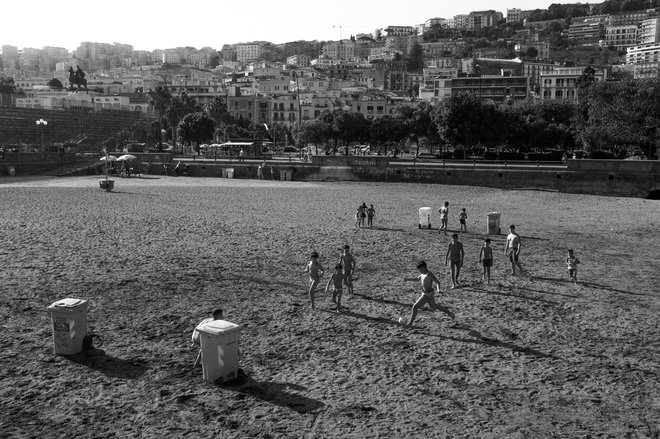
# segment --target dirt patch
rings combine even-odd
[[[94,177],[0,181],[2,245],[0,249],[0,329],[0,436],[5,437],[408,437],[657,437],[660,433],[660,330],[657,325],[660,246],[657,200],[417,184],[264,182],[243,180],[178,178],[118,179],[115,193],[101,192]],[[215,306],[224,307],[227,319],[242,325],[241,366],[249,376],[228,385],[209,385],[192,365],[197,353],[188,346],[192,329]],[[344,294],[345,314],[332,313],[329,296],[318,294],[319,310],[309,310],[303,269],[310,251],[317,250],[327,271],[336,263],[344,243],[350,243],[358,263],[354,296]],[[72,358],[53,355],[48,305],[66,296],[90,300],[89,324],[95,348]],[[450,201],[449,230],[457,230],[460,207],[468,210],[468,233],[460,235],[467,254],[462,287],[452,291],[444,257],[449,239],[433,230],[418,230],[417,208]],[[524,276],[509,276],[503,253],[504,236],[492,236],[495,258],[491,285],[481,283],[478,256],[486,228],[486,212],[502,212],[502,229],[514,222],[523,238]],[[402,279],[415,275],[415,262],[423,258],[442,280],[444,293],[437,299],[457,312],[456,324],[440,313],[422,311],[412,331],[397,324],[417,297],[417,286]],[[374,229],[355,229],[352,215],[361,202],[374,203],[377,213]],[[569,284],[564,261],[569,247],[581,261],[578,285]]]

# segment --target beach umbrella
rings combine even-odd
[[[125,154],[116,159],[118,161],[131,161],[136,159],[136,156],[128,154]]]
[[[107,155],[109,156],[104,156],[99,159],[102,161],[116,161],[117,159],[118,158],[112,155]]]

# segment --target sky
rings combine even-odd
[[[245,3],[214,0],[193,0],[173,2],[169,0],[114,0],[107,2],[82,1],[65,3],[42,0],[32,0],[26,4],[18,1],[3,2],[2,11],[3,19],[0,28],[0,45],[36,48],[51,46],[75,50],[83,41],[130,44],[137,50],[163,49],[184,46],[222,48],[222,44],[232,44],[254,41],[267,41],[277,44],[299,40],[335,40],[359,33],[371,33],[376,29],[390,25],[413,26],[435,17],[448,18],[473,11],[493,9],[506,14],[507,8],[545,9],[557,0],[419,0],[378,2],[374,1],[338,0],[326,1],[292,0],[283,1],[253,0]]]

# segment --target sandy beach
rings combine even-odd
[[[241,438],[660,438],[660,219],[660,202],[652,200],[462,186],[346,182],[321,183],[150,176],[116,181],[115,192],[100,191],[96,177],[34,178],[0,178],[1,231],[0,269],[0,437]],[[222,386],[203,382],[201,368],[192,368],[197,352],[189,346],[192,329],[216,307],[224,308],[226,319],[242,326],[240,365],[248,377]],[[89,332],[93,334],[93,348],[73,357],[54,356],[49,304],[66,297],[89,299]],[[345,244],[349,244],[357,261],[355,295],[344,293],[342,314],[333,313],[329,294],[317,293],[317,310],[309,309],[305,268],[311,250],[319,251],[325,283]],[[419,296],[419,286],[403,278],[415,276],[420,258],[441,279],[443,292],[435,300],[456,312],[455,323],[440,312],[422,311],[411,330],[397,324]],[[445,200],[450,202],[449,230],[458,232],[460,208],[467,208],[467,233],[459,235],[466,252],[461,288],[452,289],[444,258],[451,235],[439,235],[437,210]],[[491,284],[482,283],[478,256],[486,231],[486,212],[501,211],[502,235],[491,236],[495,256]],[[504,249],[506,227],[513,223],[522,237],[524,275],[510,276]],[[353,214],[362,202],[376,206],[375,228],[355,228]],[[569,283],[565,261],[568,247],[580,258],[579,285]],[[434,207],[433,230],[418,229],[417,208]]]

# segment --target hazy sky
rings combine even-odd
[[[275,1],[269,0],[251,0],[244,3],[218,0],[161,1],[133,0],[54,2],[50,0],[32,0],[27,2],[15,1],[4,1],[1,9],[3,18],[0,27],[0,45],[39,48],[46,46],[64,47],[70,50],[76,49],[82,41],[131,44],[137,50],[161,49],[184,46],[221,48],[223,44],[231,44],[260,40],[277,44],[297,40],[339,40],[341,31],[337,26],[342,25],[341,36],[345,38],[355,33],[369,33],[389,25],[415,25],[435,17],[449,18],[472,11],[494,9],[506,15],[507,8],[533,9],[546,8],[557,0],[453,0],[369,1],[343,0],[322,1],[296,0]]]

